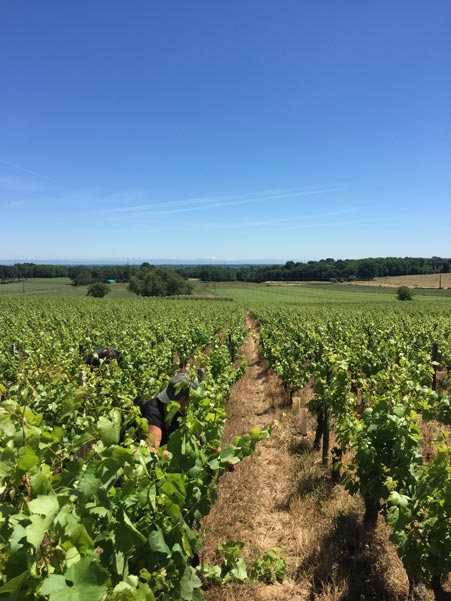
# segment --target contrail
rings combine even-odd
[[[1,159],[0,158],[0,162],[4,164],[24,172],[32,175],[39,178],[49,181],[53,183],[57,183],[52,179],[46,176],[33,171],[15,164],[5,160]]]
[[[124,213],[143,213],[165,214],[195,211],[205,209],[221,207],[274,201],[314,195],[337,191],[339,188],[327,188],[296,189],[286,190],[271,190],[260,192],[252,192],[241,195],[200,197],[189,199],[144,204],[135,206],[118,207],[108,210],[110,211]],[[155,209],[164,209],[160,210],[155,211]]]

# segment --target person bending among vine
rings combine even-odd
[[[114,347],[100,347],[89,354],[85,359],[86,364],[92,367],[96,367],[100,366],[104,362],[108,362],[114,360],[120,362],[120,352]]]
[[[141,414],[148,420],[149,447],[153,450],[157,450],[161,446],[167,444],[170,434],[178,429],[180,425],[180,418],[185,414],[189,404],[189,400],[190,390],[197,388],[197,383],[192,381],[188,374],[182,372],[173,376],[169,381],[166,387],[154,397],[149,399],[141,405]],[[172,401],[176,401],[180,404],[180,408],[172,418],[168,414],[168,404]]]

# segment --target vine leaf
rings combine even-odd
[[[29,574],[28,570],[11,579],[5,584],[0,587],[0,598],[6,598],[10,601],[17,601],[19,598],[19,594],[22,590],[22,586]],[[7,598],[4,594],[8,593]]]
[[[90,558],[83,558],[77,563],[73,565],[62,575],[52,574],[44,581],[39,592],[44,595],[49,595],[49,601],[100,601],[106,592],[109,579],[108,573],[94,560]]]
[[[28,503],[28,507],[31,514],[30,521],[32,522],[25,528],[27,541],[37,549],[40,545],[44,537],[47,533],[52,522],[59,509],[59,505],[57,497],[54,495],[40,495],[36,498]]]

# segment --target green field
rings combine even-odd
[[[73,286],[71,282],[70,278],[33,278],[25,281],[5,284],[0,284],[0,296],[32,296],[82,297],[86,296],[88,286]],[[110,298],[134,297],[135,295],[127,291],[127,284],[114,284],[110,286],[111,292],[108,296]]]
[[[245,304],[250,303],[312,304],[319,303],[378,303],[397,302],[395,288],[329,283],[281,284],[282,285],[261,283],[227,282],[210,283],[194,282],[193,298],[224,298]],[[86,297],[87,286],[72,286],[70,278],[37,278],[20,282],[0,285],[0,297],[7,296]],[[447,303],[451,302],[451,290],[416,289],[413,303],[435,300]],[[133,293],[128,292],[126,283],[110,285],[110,293],[106,298],[137,298]]]
[[[308,283],[296,285],[270,285],[263,283],[259,284],[238,282],[234,283],[199,283],[195,284],[194,294],[208,294],[215,296],[228,298],[241,303],[272,303],[295,304],[336,303],[383,303],[398,302],[396,295],[396,289],[380,287],[336,284],[314,284]],[[433,294],[428,290],[416,290],[413,302],[427,302],[433,300],[451,303],[451,297],[448,290],[438,291]]]

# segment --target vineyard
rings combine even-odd
[[[245,579],[273,582],[284,579],[283,548],[269,550],[247,571],[237,542],[223,541],[221,565],[202,564],[201,524],[214,507],[223,478],[233,479],[251,455],[282,427],[263,416],[226,442],[224,435],[230,394],[247,370],[241,346],[251,336],[258,343],[265,370],[281,383],[280,415],[308,415],[311,425],[312,450],[321,466],[323,480],[363,499],[362,525],[370,534],[383,519],[410,581],[410,599],[426,599],[426,586],[439,599],[445,598],[451,563],[451,483],[449,370],[451,362],[451,310],[444,302],[405,307],[393,304],[316,306],[276,305],[239,306],[232,302],[126,299],[3,298],[0,305],[0,599],[65,601],[140,600],[199,600],[211,594],[208,587],[225,587]],[[184,370],[196,379],[201,368],[207,377],[198,384],[181,428],[172,435],[165,450],[150,451],[146,438],[146,427],[136,400],[153,397],[177,371]],[[84,360],[89,351],[107,344],[121,349],[121,359],[89,369]],[[287,577],[296,580],[289,565]]]
[[[314,392],[306,407],[316,418],[316,433],[313,445],[318,451],[322,445],[322,462],[325,466],[331,461],[331,477],[334,482],[341,482],[351,495],[360,494],[365,504],[363,523],[369,531],[375,528],[379,516],[383,516],[392,529],[391,539],[395,542],[409,579],[411,598],[425,598],[424,584],[433,588],[436,598],[450,598],[441,588],[451,569],[451,461],[449,431],[451,421],[448,373],[451,362],[450,315],[427,310],[410,312],[374,308],[370,313],[348,308],[346,312],[327,309],[290,310],[261,310],[254,313],[260,322],[263,354],[283,383],[286,403],[291,406],[294,393],[310,384]],[[434,423],[434,437],[424,445],[422,430],[427,423]],[[333,430],[336,446],[330,449],[330,429]]]

